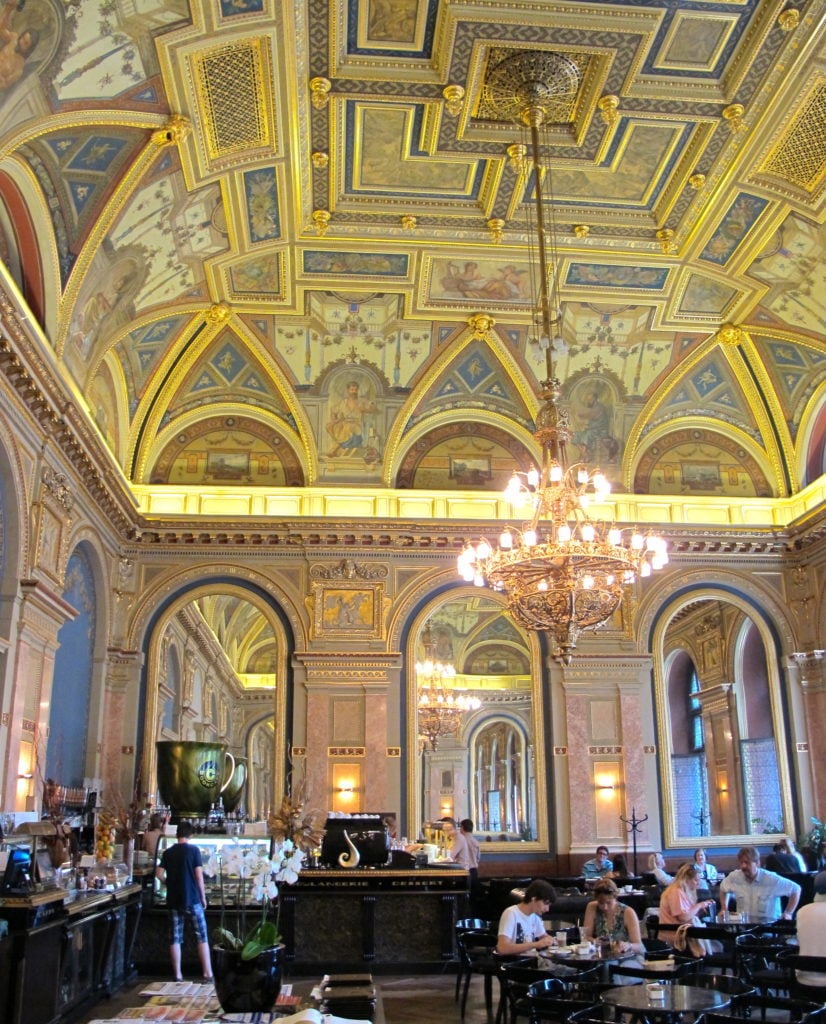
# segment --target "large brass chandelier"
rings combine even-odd
[[[456,675],[455,667],[451,664],[438,661],[434,658],[434,643],[430,623],[427,623],[422,634],[422,643],[425,653],[425,661],[415,663],[417,694],[417,726],[419,736],[427,740],[431,750],[436,750],[439,737],[458,734],[464,715],[471,710],[476,710],[482,705],[480,700],[468,694],[455,690],[451,684]]]
[[[547,214],[543,192],[546,169],[543,165],[539,130],[571,109],[581,79],[577,65],[564,54],[522,51],[494,66],[485,83],[485,101],[498,115],[518,123],[529,131],[535,200],[532,213],[536,226],[536,276],[538,280],[537,342],[545,354],[546,378],[542,383],[542,405],[537,415],[534,437],[542,452],[540,469],[513,476],[504,495],[514,507],[526,509],[523,528],[505,527],[496,546],[485,540],[467,546],[459,557],[459,572],[464,580],[505,593],[510,614],[522,627],[550,633],[556,645],[555,656],[569,664],[581,630],[601,627],[618,609],[628,586],[669,561],[663,538],[592,519],[587,509],[593,500],[605,500],[611,488],[604,474],[581,463],[568,465],[568,448],[571,432],[567,410],[557,407],[562,385],[554,374],[553,351],[564,349],[558,269],[551,264],[556,251],[552,204]]]

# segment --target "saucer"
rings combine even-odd
[[[553,955],[560,957],[568,957],[573,955],[573,950],[569,948],[559,948],[554,951]]]

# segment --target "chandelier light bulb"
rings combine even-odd
[[[638,551],[642,551],[645,542],[645,538],[639,533],[635,532],[632,536],[631,541],[631,546],[633,550]]]
[[[552,483],[557,483],[561,482],[563,475],[563,471],[561,466],[557,464],[551,465],[549,477]]]
[[[502,550],[511,550],[513,547],[513,534],[508,530],[504,530],[500,536],[499,545]]]
[[[582,576],[582,588],[585,590],[592,590],[594,587],[594,580],[593,576],[589,575]]]
[[[490,557],[492,553],[492,549],[489,543],[483,540],[476,546],[476,558],[480,560],[484,560]]]
[[[547,580],[542,579],[537,585],[537,590],[541,592],[547,592],[548,588],[548,584]]]
[[[594,526],[590,523],[586,523],[581,528],[581,534],[583,541],[590,543],[594,541],[596,533]]]
[[[537,536],[536,531],[532,529],[528,529],[523,534],[523,544],[529,548],[534,547],[537,543]]]
[[[540,482],[540,474],[538,469],[532,468],[527,475],[527,479],[528,485],[532,488],[538,487]]]
[[[652,572],[652,565],[646,561],[641,564],[640,569],[640,575],[642,578],[646,578],[650,576]]]
[[[589,481],[589,474],[587,468],[580,466],[577,472],[577,481],[581,486],[585,486]]]
[[[572,532],[571,528],[567,523],[559,526],[557,533],[557,538],[560,543],[567,544],[572,539]]]
[[[622,541],[622,533],[618,528],[612,527],[608,533],[608,542],[615,546],[620,546]]]
[[[485,586],[485,578],[480,572],[476,572],[473,577],[473,581],[474,586],[481,587]]]
[[[516,503],[519,499],[522,491],[522,484],[517,474],[514,474],[509,480],[505,492],[505,498],[512,504]]]

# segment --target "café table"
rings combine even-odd
[[[649,984],[621,986],[605,990],[601,994],[602,1002],[630,1015],[632,1021],[647,1024],[658,1022],[667,1022],[674,1019],[696,1019],[703,1013],[722,1009],[729,1005],[731,997],[717,991],[685,985],[671,985],[657,986],[661,990],[653,997]]]
[[[544,952],[544,957],[554,963],[567,966],[581,971],[589,969],[597,965],[601,968],[599,972],[599,980],[608,982],[610,965],[620,963],[642,955],[632,951],[624,953],[607,952],[603,954],[601,950],[594,947],[587,953],[579,953],[579,947],[563,947],[565,948],[552,947]]]

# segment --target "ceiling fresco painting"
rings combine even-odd
[[[795,493],[823,471],[826,381],[826,57],[823,46],[826,0],[646,1],[531,0],[514,4],[456,0],[356,0],[285,5],[274,0],[28,0],[2,7],[0,66],[0,270],[39,320],[46,343],[122,473],[136,485],[492,490],[537,456],[531,434],[547,362],[534,336],[537,293],[531,214],[539,180],[520,154],[524,133],[497,113],[484,86],[498,63],[525,49],[565,55],[582,73],[577,95],[560,103],[544,134],[551,148],[540,178],[554,229],[553,270],[562,328],[552,356],[572,425],[573,456],[598,462],[620,489],[663,495],[777,497]]]

